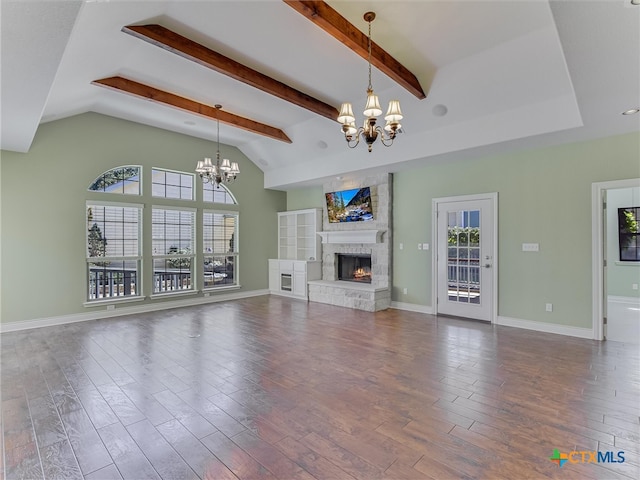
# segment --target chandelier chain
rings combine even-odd
[[[217,132],[217,148],[216,157],[219,161],[220,157],[220,141],[219,136],[220,138],[219,131],[219,113],[221,106],[220,108],[217,104],[216,107],[216,112]]]
[[[371,38],[371,21],[369,21],[368,24],[368,81],[369,79],[368,86],[368,91],[373,91],[371,78],[372,77],[371,60],[371,53],[372,49],[371,44],[372,43]]]

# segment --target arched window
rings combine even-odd
[[[95,179],[88,188],[88,191],[133,195],[141,195],[140,179],[141,167],[133,165],[127,165],[114,168],[105,172]]]
[[[232,193],[223,185],[219,185],[215,186],[210,183],[203,183],[203,201],[207,203],[233,204],[237,204],[236,200]]]

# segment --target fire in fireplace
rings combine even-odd
[[[349,281],[364,283],[372,283],[371,255],[362,254],[358,255],[337,254],[338,276],[338,280]]]

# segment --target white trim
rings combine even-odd
[[[134,296],[119,296],[107,298],[92,300],[84,301],[83,306],[88,308],[95,307],[103,305],[108,305],[128,303],[143,301],[147,297],[140,295]]]
[[[437,213],[439,203],[461,202],[483,200],[491,200],[493,208],[493,250],[492,255],[493,281],[492,310],[490,318],[490,323],[496,323],[498,316],[498,278],[499,266],[498,245],[499,241],[498,232],[498,192],[489,192],[491,193],[432,198],[432,249],[431,253],[432,257],[432,301],[433,305],[431,314],[437,314],[438,282],[438,266],[437,262],[438,248],[437,238],[438,230],[438,220]]]
[[[392,301],[390,305],[390,308],[406,311],[422,313],[427,314],[433,314],[433,307],[428,305],[422,305],[402,302],[398,302]]]
[[[348,231],[323,231],[316,233],[322,237],[322,244],[348,244],[352,243],[363,244],[381,243],[381,237],[385,230],[350,230]]]
[[[210,213],[226,215],[232,215],[239,216],[239,210],[225,210],[221,209],[203,208],[201,213]],[[228,205],[226,204],[218,204],[221,205]],[[210,204],[213,205],[215,204]]]
[[[612,303],[629,305],[638,306],[640,307],[640,297],[633,297],[615,296],[609,295],[607,298],[608,302]]]
[[[200,293],[195,289],[182,289],[180,290],[175,290],[157,293],[151,294],[148,298],[154,299],[163,298],[167,298],[177,296],[192,295]]]
[[[495,323],[496,325],[519,328],[529,330],[575,337],[588,339],[592,339],[592,328],[575,327],[550,323],[527,320],[520,319],[502,316],[498,316]]]
[[[592,338],[596,340],[604,340],[603,332],[604,302],[605,291],[603,266],[604,258],[604,251],[603,198],[606,190],[611,189],[637,187],[640,183],[640,178],[628,179],[592,183]]]
[[[152,210],[156,209],[157,210],[166,210],[179,211],[183,211],[191,213],[196,213],[198,209],[195,207],[180,206],[168,205],[163,205],[153,204],[151,207]],[[181,199],[167,198],[167,200],[179,200]],[[163,197],[153,197],[156,198],[165,198]],[[192,199],[187,201],[193,201]],[[194,223],[195,221],[195,215],[194,217]]]
[[[58,316],[13,322],[9,322],[0,324],[0,333],[10,332],[36,328],[60,325],[120,316],[184,307],[241,299],[265,295],[269,294],[269,290],[255,290],[244,292],[231,293],[222,295],[212,295],[208,297],[201,296],[194,298],[163,302],[150,303],[133,307],[116,308],[112,310],[99,310],[91,312]]]
[[[87,199],[85,203],[85,220],[86,218],[86,208],[93,206],[105,206],[120,207],[137,208],[141,210],[144,210],[145,205],[143,204],[113,201],[91,200]]]
[[[237,290],[241,288],[242,288],[242,286],[238,284],[233,284],[231,285],[226,285],[215,287],[209,287],[203,288],[199,291],[206,294],[209,294],[216,291],[220,291]]]

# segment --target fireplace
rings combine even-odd
[[[358,255],[350,254],[337,254],[337,262],[338,280],[372,284],[371,255],[362,254]]]

